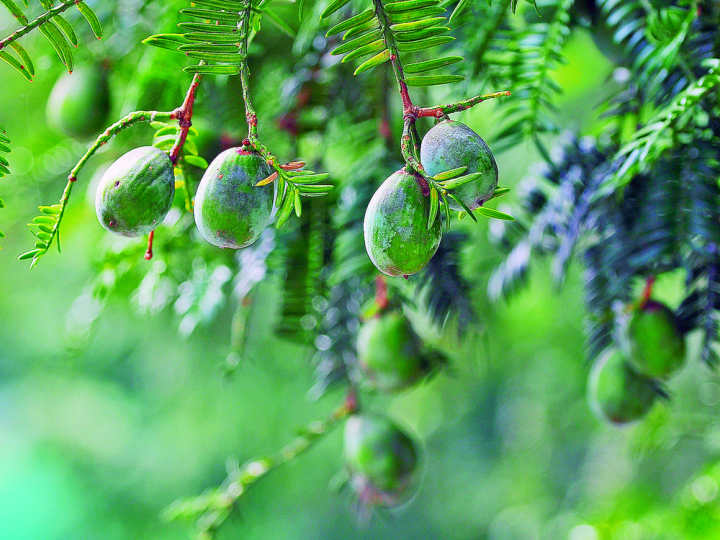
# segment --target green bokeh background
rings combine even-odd
[[[7,235],[0,245],[0,536],[6,540],[45,539],[187,538],[193,524],[163,522],[160,512],[176,498],[198,493],[224,479],[226,457],[244,460],[273,451],[290,439],[297,428],[328,414],[343,396],[339,389],[316,401],[307,395],[314,379],[308,351],[259,332],[251,337],[247,356],[233,378],[224,378],[219,367],[227,353],[231,310],[225,306],[212,324],[199,327],[187,340],[179,335],[174,314],[140,315],[128,301],[113,301],[89,334],[77,323],[93,308],[84,288],[93,271],[90,262],[97,245],[107,240],[84,193],[90,173],[80,182],[63,227],[63,254],[51,253],[31,272],[15,256],[32,244],[24,224],[35,215],[35,206],[56,200],[68,170],[85,148],[48,128],[43,107],[61,68],[44,43],[31,37],[26,45],[36,53],[39,76],[31,85],[1,64],[0,123],[13,137],[13,174],[0,182],[6,208],[0,210],[0,227]],[[537,262],[529,285],[508,302],[489,305],[482,286],[471,293],[481,321],[461,344],[449,333],[434,337],[452,358],[452,369],[399,396],[368,398],[367,406],[388,414],[415,433],[423,443],[423,470],[418,495],[404,508],[359,524],[348,497],[329,491],[330,478],[342,467],[339,430],[302,457],[253,486],[219,537],[248,539],[379,538],[634,540],[719,537],[720,427],[717,420],[720,386],[717,375],[698,362],[694,337],[689,338],[689,363],[668,385],[673,400],[656,406],[642,423],[623,429],[609,427],[592,415],[584,394],[589,367],[584,360],[582,276],[577,262],[562,288],[552,284],[546,264]],[[562,88],[560,124],[592,134],[602,126],[593,108],[612,69],[586,33],[576,33],[566,49],[568,63],[552,75]],[[480,283],[501,256],[487,240],[487,226],[461,225],[471,234],[463,267]],[[502,185],[516,186],[539,159],[530,143],[497,156]],[[122,136],[91,162],[96,167],[151,135],[140,130],[132,137]],[[458,116],[482,134],[494,128],[492,104]],[[674,306],[682,276],[663,276],[657,284],[659,297]],[[267,325],[276,315],[277,283],[262,285]],[[269,109],[279,98],[269,82],[262,93]],[[269,80],[280,77],[283,68],[267,64],[261,70]],[[112,78],[114,91],[122,94],[125,72],[118,70]],[[103,44],[91,43],[92,55],[103,56]],[[14,26],[3,12],[0,25],[3,31]],[[200,98],[197,114],[212,119]],[[116,99],[116,113],[126,112],[122,99]]]

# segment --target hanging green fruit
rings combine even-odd
[[[402,502],[409,497],[415,473],[418,467],[418,450],[413,440],[390,420],[381,416],[366,414],[357,414],[347,420],[344,433],[344,451],[345,461],[350,477],[350,484],[361,502],[370,505],[392,506]]]
[[[360,328],[357,343],[358,362],[361,375],[360,383],[367,388],[382,391],[393,391],[408,387],[427,373],[429,363],[423,359],[418,338],[405,316],[400,311],[390,311],[369,320]]]
[[[196,193],[194,212],[196,224],[201,235],[210,243],[218,247],[237,249],[246,247],[254,243],[262,232],[271,223],[274,206],[274,185],[255,187],[258,182],[270,176],[273,172],[269,165],[258,155],[238,147],[225,150],[215,158],[205,172]]]
[[[47,116],[50,124],[67,135],[80,139],[85,139],[97,136],[106,125],[110,107],[110,91],[105,70],[97,66],[81,66],[71,73],[67,73],[59,78],[52,90],[47,105]]]
[[[101,224],[110,231],[126,236],[140,236],[151,231],[162,222],[171,207],[175,189],[173,166],[167,154],[159,149],[149,146],[137,148],[125,154],[113,163],[104,174],[97,188],[95,203],[97,216]]]
[[[666,378],[681,367],[685,360],[685,342],[682,334],[679,329],[674,313],[666,305],[656,301],[649,300],[634,310],[628,325],[629,361],[632,367],[640,373],[650,377],[661,378]]]
[[[637,420],[644,416],[651,408],[657,396],[656,382],[636,372],[629,366],[623,353],[618,350],[610,350],[597,360],[591,371],[588,385],[589,397],[592,406],[602,417],[615,424],[623,424]]]
[[[441,223],[438,218],[428,230],[429,197],[423,192],[427,189],[420,184],[425,181],[402,169],[388,177],[374,194],[366,210],[364,221],[364,234],[366,250],[374,265],[383,273],[391,276],[410,275],[417,273],[424,267],[436,252],[442,237]]]
[[[422,165],[430,176],[461,167],[468,167],[464,174],[483,173],[478,179],[458,187],[453,192],[469,209],[474,210],[491,198],[498,184],[498,169],[494,156],[486,143],[477,133],[461,122],[447,120],[440,122],[430,129],[422,140],[420,153]],[[450,199],[449,206],[455,210],[464,210],[458,203]]]

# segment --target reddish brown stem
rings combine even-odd
[[[384,276],[378,275],[375,280],[375,286],[376,290],[375,297],[375,301],[379,309],[376,314],[376,316],[379,316],[381,312],[387,308],[389,304],[388,295],[388,290],[386,281]]]
[[[645,305],[650,299],[652,294],[652,290],[656,279],[655,276],[649,276],[646,280],[645,286],[642,294],[640,303],[639,307],[642,309]]]
[[[195,75],[189,88],[182,106],[172,113],[177,120],[181,129],[169,154],[170,160],[174,166],[177,162],[186,140],[192,123],[193,109],[196,97],[197,90],[201,77],[200,73]]]
[[[144,257],[148,261],[152,259],[153,255],[153,243],[155,231],[154,230],[149,233],[147,248]]]

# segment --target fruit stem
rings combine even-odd
[[[193,78],[183,103],[180,107],[173,112],[173,117],[177,119],[180,129],[173,146],[169,154],[170,159],[173,165],[176,165],[183,147],[186,141],[192,123],[193,109],[196,97],[197,90],[201,77],[200,73],[196,73]]]
[[[13,42],[27,34],[48,21],[76,4],[76,0],[65,0],[60,4],[50,9],[33,20],[29,22],[0,41],[0,51],[2,50]]]
[[[145,260],[151,260],[153,256],[153,243],[155,232],[154,230],[149,233],[148,240],[147,249],[144,256]]]
[[[638,308],[640,309],[644,308],[647,302],[651,299],[652,291],[656,278],[655,276],[649,276],[646,281]]]
[[[238,500],[255,482],[281,466],[299,457],[327,435],[345,419],[358,410],[358,403],[354,390],[350,390],[342,403],[326,419],[313,422],[300,431],[299,435],[274,454],[249,461],[240,466],[235,466],[228,474],[222,485],[197,497],[174,502],[164,513],[168,519],[191,516],[196,517],[199,530],[198,537],[209,540],[229,516]]]

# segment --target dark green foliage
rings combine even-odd
[[[322,273],[328,258],[328,202],[323,198],[317,198],[304,205],[304,211],[299,227],[288,234],[289,238],[284,239],[285,248],[281,255],[285,272],[281,313],[280,318],[275,327],[277,334],[307,345],[314,343],[319,325],[320,311],[325,306],[326,282]]]
[[[465,234],[455,232],[445,233],[437,251],[423,270],[419,275],[417,290],[423,306],[427,309],[433,321],[438,327],[442,327],[453,316],[457,316],[458,331],[461,335],[470,323],[476,322],[476,315],[469,296],[471,285],[460,273],[460,250],[468,238]]]
[[[720,56],[716,39],[712,36],[720,15],[717,6],[705,5],[685,22],[663,31],[665,38],[647,37],[653,34],[646,26],[646,10],[642,3],[601,2],[591,18],[593,26],[607,24],[632,74],[607,104],[605,114],[616,119],[597,144],[583,145],[574,142],[564,147],[562,157],[549,167],[548,180],[526,194],[524,204],[528,211],[527,234],[509,227],[502,242],[512,251],[490,281],[490,293],[495,296],[509,291],[524,274],[532,253],[554,255],[553,270],[559,280],[564,276],[566,264],[576,245],[581,246],[586,274],[589,353],[592,358],[611,343],[615,324],[614,303],[629,303],[634,280],[676,269],[685,270],[687,285],[685,297],[678,310],[678,322],[683,333],[698,328],[704,333],[702,356],[708,363],[715,363],[713,344],[717,342],[717,277],[715,255],[720,238],[717,179],[720,174],[716,152],[720,131],[717,121],[718,60],[708,58]],[[622,128],[626,120],[637,119],[639,114],[647,119],[629,141]],[[655,110],[647,115],[638,106],[649,99],[655,102]]]

